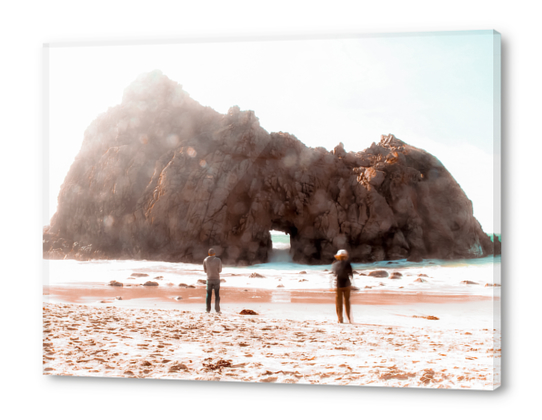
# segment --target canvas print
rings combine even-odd
[[[53,44],[44,46],[46,90],[46,202],[43,217],[43,373],[48,375],[270,383],[492,390],[500,385],[500,34],[484,31],[326,36],[213,38],[117,44]]]

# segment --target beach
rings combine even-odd
[[[205,276],[198,265],[139,261],[49,261],[49,280],[44,286],[44,374],[57,375],[263,382],[335,385],[354,385],[492,390],[500,385],[500,315],[499,311],[500,285],[492,283],[494,267],[482,261],[445,263],[436,261],[419,264],[382,262],[367,266],[355,265],[352,298],[353,324],[338,324],[328,266],[298,266],[285,262],[242,268],[224,267],[221,289],[221,314],[205,313]],[[243,310],[253,311],[255,315],[242,315]],[[109,286],[112,280],[123,286]]]
[[[500,344],[492,330],[475,328],[455,329],[441,329],[435,320],[426,320],[427,326],[408,327],[376,325],[363,323],[339,324],[333,321],[305,321],[265,318],[254,315],[215,314],[169,309],[138,309],[109,306],[100,307],[74,304],[45,304],[44,309],[44,374],[62,375],[263,382],[341,385],[368,385],[375,386],[491,389],[498,384],[499,378],[494,365],[496,358],[500,358]]]

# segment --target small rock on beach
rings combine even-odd
[[[253,310],[249,309],[243,309],[240,313],[240,315],[258,315],[258,313]]]
[[[107,285],[117,287],[123,287],[123,283],[121,283],[115,280],[113,280]]]
[[[148,281],[144,283],[143,286],[158,286],[160,285],[156,282],[152,281]]]
[[[383,270],[375,270],[377,271],[373,271],[369,272],[369,276],[376,277],[388,277],[389,275],[387,271]]]

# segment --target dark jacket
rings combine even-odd
[[[204,270],[207,274],[207,280],[213,280],[220,281],[220,274],[219,274],[222,270],[222,264],[220,258],[213,256],[208,256],[203,263]]]
[[[339,288],[347,287],[351,286],[350,278],[353,277],[353,272],[352,267],[349,261],[342,260],[340,261],[338,260],[332,263],[332,271],[336,277],[336,287]]]

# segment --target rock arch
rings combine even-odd
[[[331,262],[337,249],[347,248],[354,261],[373,261],[386,259],[457,258],[479,257],[493,252],[492,243],[473,216],[472,203],[437,158],[390,135],[361,152],[347,153],[341,143],[331,152],[321,148],[308,148],[290,133],[267,133],[260,125],[254,113],[233,107],[225,116],[197,103],[177,84],[161,74],[154,72],[143,76],[126,90],[122,103],[97,118],[86,131],[82,149],[67,175],[59,196],[58,210],[44,232],[44,252],[46,258],[139,258],[172,261],[201,262],[210,247],[214,247],[225,263],[242,265],[267,262],[272,245],[269,231],[275,229],[289,233],[294,261],[311,264]]]

